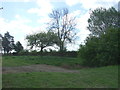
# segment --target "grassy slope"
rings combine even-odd
[[[86,88],[117,88],[118,86],[118,66],[110,66],[106,67],[97,68],[87,69],[82,69],[81,68],[80,73],[69,73],[47,72],[39,72],[25,73],[9,74],[3,74],[3,88],[8,87],[16,87],[20,88],[24,87],[29,88],[27,87],[34,88],[42,88],[46,87],[53,88],[63,88],[61,87],[68,88]]]
[[[3,74],[3,87],[35,87],[33,88],[42,87],[72,87],[70,88],[75,87],[85,88],[88,87],[108,87],[118,87],[118,70],[117,66],[109,66],[107,67],[98,68],[86,69],[82,69],[81,68],[80,73],[74,74],[76,73],[67,73],[49,72],[38,72],[26,73],[8,74]],[[42,58],[39,56],[14,56],[8,57],[10,56],[7,56],[3,57],[3,66],[20,66],[34,64],[48,64],[57,66],[61,66],[61,65],[65,64],[69,65],[80,64],[80,60],[75,59],[77,58],[58,57],[42,57]]]
[[[38,64],[45,64],[59,66],[66,65],[70,65],[71,66],[76,64],[80,64],[80,60],[79,60],[76,58],[61,57],[54,57],[46,56],[42,57],[38,56],[4,56],[2,62],[3,66],[21,66],[25,65]]]

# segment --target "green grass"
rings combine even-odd
[[[79,70],[79,73],[67,73],[49,72],[39,72],[25,73],[7,74],[3,74],[3,88],[118,88],[118,66],[106,66],[108,67],[95,68],[83,69]]]
[[[35,64],[44,64],[58,66],[68,65],[72,67],[76,65],[76,64],[80,64],[80,60],[79,60],[76,58],[62,57],[44,56],[43,57],[39,56],[3,56],[2,65],[3,66],[11,66],[9,67],[17,66],[21,66]]]
[[[45,72],[39,72],[23,73],[5,74],[4,73],[2,77],[3,81],[3,88],[24,88],[48,88],[46,87],[51,88],[117,88],[118,86],[118,66],[106,66],[108,67],[94,68],[87,68],[81,69],[80,68],[79,73],[71,73]],[[3,60],[2,62],[3,66],[7,66],[12,67],[17,66],[21,66],[35,64],[47,64],[57,66],[68,65],[73,66],[77,64],[81,64],[81,61],[76,58],[62,57],[54,57],[46,56],[42,57],[38,56],[3,56]]]

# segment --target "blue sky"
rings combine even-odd
[[[90,33],[86,28],[88,24],[87,21],[89,17],[90,9],[93,10],[98,7],[103,7],[108,8],[112,6],[113,6],[116,8],[117,8],[117,4],[119,0],[9,0],[9,3],[8,0],[0,0],[0,7],[2,7],[5,9],[1,10],[0,11],[0,33],[3,35],[6,31],[10,32],[10,34],[14,36],[15,43],[16,41],[20,41],[23,45],[26,50],[28,48],[27,45],[27,44],[25,39],[26,35],[38,32],[45,31],[47,26],[46,23],[50,21],[48,14],[54,9],[64,8],[68,8],[71,16],[77,16],[77,24],[76,28],[77,32],[77,36],[79,37],[74,44],[68,44],[68,50],[76,50],[79,48],[79,44],[83,43],[85,39],[88,35]]]

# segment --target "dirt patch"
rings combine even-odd
[[[66,64],[62,64],[60,67],[68,69],[81,69],[85,68],[89,68],[91,67],[86,67],[79,64],[70,65]]]
[[[70,70],[63,68],[49,65],[42,64],[39,64],[35,65],[24,66],[14,67],[2,67],[2,73],[13,73],[26,72],[60,72],[73,73],[77,73],[80,71],[76,70]]]

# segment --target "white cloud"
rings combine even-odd
[[[36,3],[38,6],[38,8],[32,8],[28,10],[28,13],[33,13],[38,15],[39,16],[46,16],[52,11],[53,7],[49,0],[37,0]]]
[[[71,17],[77,17],[81,15],[81,13],[82,15],[81,10],[77,10],[72,12],[68,15]]]
[[[37,20],[37,22],[41,24],[45,24],[49,22],[50,22],[51,19],[48,17],[43,17]]]
[[[38,8],[32,8],[28,10],[28,13],[37,13],[39,16],[39,13],[40,9]]]
[[[76,0],[68,1],[70,0],[65,0],[66,4],[70,6],[72,6],[76,4],[81,4],[84,9],[91,9],[89,8],[94,9],[98,7],[103,7],[108,8],[116,4],[116,2],[117,4],[119,0]]]
[[[0,32],[3,36],[5,32],[6,34],[7,31],[10,32],[10,35],[14,36],[15,43],[16,41],[20,41],[26,49],[27,47],[27,45],[25,44],[27,44],[25,40],[26,35],[38,32],[39,32],[43,31],[39,28],[41,27],[33,27],[28,24],[32,21],[31,20],[24,18],[19,15],[15,15],[15,16],[14,20],[9,21],[3,18],[0,18]]]
[[[20,22],[23,23],[30,23],[33,22],[29,19],[26,19],[26,17],[21,17],[20,15],[16,14],[15,16],[15,20]]]
[[[88,29],[87,30],[88,22],[87,21],[89,17],[89,13],[88,12],[84,15],[82,15],[79,19],[78,17],[78,21],[77,28],[80,30],[78,34],[77,32],[77,36],[81,37],[80,38],[80,42],[78,43],[83,43],[86,38],[90,33]]]
[[[70,0],[72,1],[69,0],[64,1],[68,4],[66,5],[72,6],[80,2],[78,1],[80,0]]]
[[[35,0],[0,0],[0,2],[28,2],[33,1]]]

